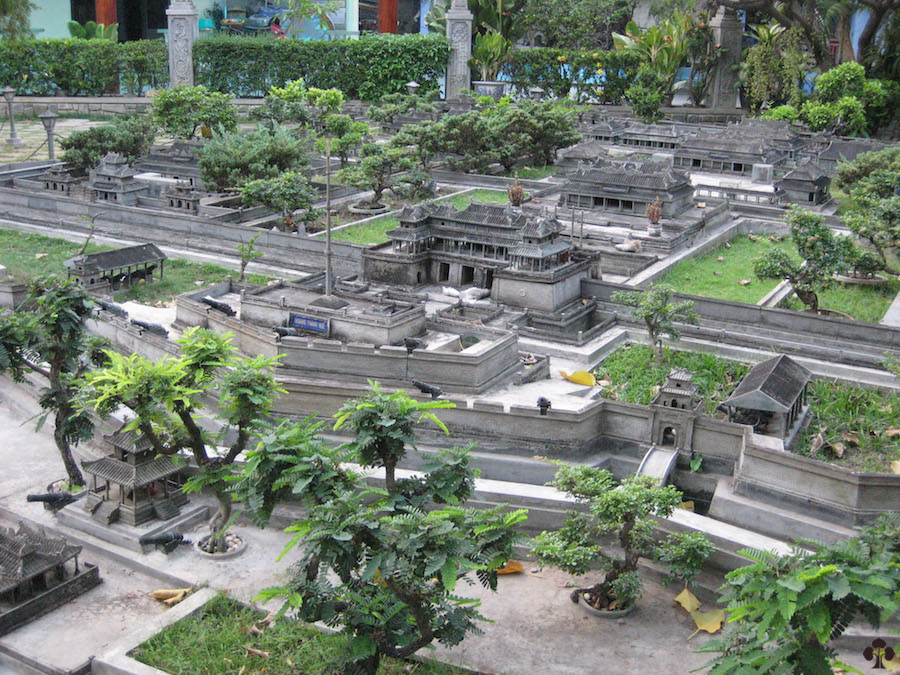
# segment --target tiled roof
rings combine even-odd
[[[82,547],[70,545],[63,539],[52,539],[47,537],[44,532],[30,528],[24,523],[20,523],[18,532],[0,526],[0,593],[11,590],[23,582],[67,561],[80,553]]]
[[[668,164],[660,162],[627,162],[605,161],[592,168],[578,170],[572,175],[569,182],[562,190],[572,191],[576,184],[580,187],[587,185],[596,187],[602,192],[604,187],[622,187],[652,190],[669,191],[685,185],[690,186],[690,179],[687,173],[673,168]]]
[[[178,468],[174,465],[169,457],[163,456],[135,465],[129,464],[111,457],[104,457],[100,459],[82,463],[85,470],[101,479],[130,488],[145,486],[177,472]]]
[[[79,266],[83,269],[85,273],[93,274],[126,267],[147,264],[165,260],[165,256],[155,244],[143,244],[130,247],[90,254],[83,254],[65,261],[64,265],[69,269]]]
[[[781,355],[755,365],[744,377],[723,405],[747,409],[783,413],[788,412],[811,377],[810,371],[788,357]]]

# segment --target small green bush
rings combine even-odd
[[[148,115],[129,117],[117,117],[109,124],[73,132],[69,137],[60,139],[60,146],[65,151],[62,159],[79,172],[85,172],[97,166],[105,155],[109,152],[119,153],[130,163],[149,151],[155,137],[155,125]]]
[[[635,116],[642,118],[645,123],[653,123],[661,119],[660,109],[667,97],[668,83],[658,72],[648,66],[641,68],[635,81],[625,92],[625,96],[632,107],[632,111]]]
[[[796,107],[789,105],[782,105],[765,111],[761,115],[762,119],[782,121],[795,122],[800,119],[800,112]]]
[[[450,48],[446,37],[439,35],[380,35],[365,36],[358,40],[304,41],[220,35],[206,37],[194,43],[195,80],[214,91],[231,92],[240,97],[258,97],[266,95],[272,86],[283,86],[285,82],[302,78],[307,86],[325,89],[338,88],[348,97],[374,101],[385,94],[403,91],[407,81],[414,80],[427,87],[434,84],[443,73]]]

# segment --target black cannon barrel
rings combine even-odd
[[[30,494],[26,496],[26,502],[40,502],[54,504],[68,503],[74,501],[75,499],[72,495],[66,492],[61,492],[57,493]]]
[[[139,542],[140,545],[163,545],[175,543],[182,544],[190,544],[191,542],[184,539],[184,535],[181,533],[176,533],[171,532],[152,535],[147,535],[140,537]]]

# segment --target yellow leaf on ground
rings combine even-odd
[[[697,597],[686,588],[673,599],[679,604],[690,614],[699,608],[702,604]]]
[[[497,571],[498,575],[510,574],[519,573],[524,571],[524,567],[522,563],[518,561],[513,560],[509,560],[504,566],[500,567]]]
[[[695,504],[692,500],[688,500],[682,502],[677,505],[677,509],[678,508],[692,512],[694,512],[695,508]]]
[[[837,442],[833,444],[832,448],[837,458],[841,458],[844,454],[845,448],[844,444],[840,442]]]
[[[893,438],[900,435],[900,427],[895,427],[891,426],[885,432],[888,437]]]
[[[725,620],[725,612],[721,609],[715,609],[708,612],[703,612],[696,610],[689,613],[697,626],[697,631],[702,630],[712,634],[720,630]]]
[[[593,386],[597,383],[595,377],[587,371],[580,370],[574,372],[570,375],[563,371],[559,371],[563,378],[574,383],[589,386]]]
[[[172,606],[176,604],[185,598],[185,591],[180,591],[177,595],[161,601],[168,606]]]
[[[900,474],[900,460],[896,460],[891,462],[891,466],[893,473],[898,474]]]
[[[166,600],[178,596],[179,594],[184,595],[192,589],[190,588],[186,588],[182,589],[163,589],[157,590],[151,593],[153,598],[159,600]]]

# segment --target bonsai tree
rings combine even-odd
[[[280,127],[273,131],[259,130],[243,135],[235,133],[207,140],[200,152],[199,167],[204,184],[209,190],[239,189],[247,183],[254,180],[275,178],[285,172],[301,172],[308,167],[308,141],[305,134],[292,133]]]
[[[83,476],[73,456],[71,448],[93,436],[94,425],[90,416],[77,406],[78,381],[91,367],[105,363],[104,340],[91,336],[84,324],[94,309],[93,302],[77,281],[49,278],[35,282],[28,299],[17,311],[0,314],[0,373],[9,374],[15,381],[22,381],[26,373],[34,373],[46,379],[46,386],[42,389],[39,404],[44,412],[38,418],[38,431],[51,413],[54,418],[54,441],[60,453],[70,485],[84,486]]]
[[[327,114],[322,119],[323,135],[318,138],[315,146],[317,151],[324,154],[326,150],[326,137],[330,139],[330,147],[332,152],[338,155],[341,169],[346,168],[350,153],[354,148],[360,145],[369,134],[369,127],[366,123],[354,120],[351,116],[342,114]]]
[[[640,293],[624,291],[612,293],[611,301],[633,307],[632,315],[643,322],[647,330],[658,362],[663,362],[662,339],[666,334],[672,339],[678,339],[680,335],[676,322],[681,322],[696,325],[699,319],[693,310],[694,306],[693,301],[671,302],[675,291],[671,286],[660,284],[649,290]]]
[[[430,171],[432,160],[437,152],[441,151],[443,140],[442,126],[439,122],[429,121],[424,121],[416,124],[408,124],[403,126],[398,133],[391,138],[390,143],[394,147],[404,149],[418,164],[419,169],[426,173]]]
[[[244,282],[246,274],[246,269],[250,262],[263,256],[262,252],[255,250],[256,243],[262,233],[257,231],[246,243],[241,242],[238,246],[238,251],[240,258],[239,276],[238,281]]]
[[[141,433],[158,454],[172,456],[188,452],[200,471],[183,486],[186,492],[197,492],[205,488],[212,491],[219,503],[219,508],[210,521],[211,552],[225,551],[224,530],[231,517],[232,496],[228,489],[233,482],[232,464],[241,453],[253,445],[253,441],[280,390],[272,373],[278,359],[264,357],[248,358],[238,357],[230,336],[195,327],[188,330],[179,341],[181,356],[153,361],[135,354],[127,356],[107,350],[108,366],[86,374],[82,395],[84,407],[106,417],[124,406],[133,414],[125,429]],[[218,403],[211,413],[207,410],[206,398],[214,387],[219,393]],[[209,431],[200,423],[210,417],[221,423],[221,430],[215,433]]]
[[[229,132],[237,129],[237,118],[235,110],[230,102],[230,96],[219,92],[212,92],[202,85],[192,87],[181,85],[159,90],[152,99],[152,116],[163,130],[172,136],[189,140],[197,137],[197,132],[204,128],[210,133]]]
[[[603,580],[586,587],[574,589],[570,597],[576,604],[582,597],[590,606],[600,610],[623,610],[633,605],[642,595],[642,582],[637,567],[642,558],[659,562],[669,568],[670,577],[687,581],[698,572],[714,547],[702,533],[678,533],[661,539],[656,536],[654,516],[668,517],[681,501],[681,493],[673,486],[660,487],[652,477],[632,476],[619,483],[609,471],[586,466],[570,466],[559,463],[559,469],[552,485],[565,492],[584,508],[570,510],[561,529],[551,532],[542,532],[535,540],[533,552],[541,565],[554,565],[574,575],[584,575],[598,566],[604,574]]]
[[[304,225],[317,219],[319,212],[311,207],[318,196],[315,189],[311,187],[303,174],[296,172],[285,172],[276,177],[251,181],[245,184],[240,190],[244,204],[261,204],[281,213],[285,227],[288,231],[296,231],[298,222]],[[297,211],[303,211],[299,218],[294,218]]]
[[[301,501],[307,516],[287,529],[296,534],[285,553],[302,541],[302,551],[293,576],[286,585],[261,591],[260,599],[284,598],[303,620],[337,624],[351,637],[339,672],[375,674],[382,656],[405,658],[435,641],[450,646],[460,643],[482,618],[475,601],[459,596],[455,589],[462,576],[473,571],[481,583],[495,590],[498,568],[508,560],[519,536],[514,527],[526,519],[523,511],[504,512],[503,508],[475,509],[463,506],[473,489],[475,472],[468,465],[468,448],[453,448],[426,460],[424,477],[397,480],[394,467],[415,444],[415,425],[426,419],[444,428],[431,410],[453,406],[445,401],[418,402],[401,391],[389,395],[373,382],[370,390],[361,398],[347,402],[337,414],[336,428],[350,431],[353,439],[340,450],[329,449],[315,434],[317,426],[286,422],[264,435],[258,448],[250,452],[240,489],[258,522],[264,525],[279,499],[291,493]],[[341,465],[348,461],[385,468],[385,488],[370,488],[362,477]]]
[[[651,224],[659,224],[662,214],[662,205],[659,196],[657,196],[654,201],[648,204],[646,210],[646,215]]]
[[[368,206],[374,209],[382,207],[381,201],[385,190],[390,189],[401,182],[401,178],[395,174],[410,170],[413,163],[408,153],[405,149],[382,144],[369,143],[363,146],[360,151],[358,164],[347,168],[341,171],[342,180],[361,189],[372,190],[374,194],[372,199],[368,202]]]
[[[526,191],[521,185],[518,180],[518,174],[516,174],[513,185],[509,187],[507,191],[510,204],[515,207],[520,207],[526,198]]]
[[[712,675],[741,672],[774,673],[776,665],[784,669],[776,672],[832,673],[836,653],[831,643],[842,635],[851,622],[861,619],[876,629],[900,611],[900,547],[900,527],[896,521],[883,517],[876,524],[863,530],[859,538],[837,544],[800,541],[814,546],[814,552],[797,549],[788,556],[753,550],[739,551],[752,563],[728,573],[721,602],[727,606],[731,628],[722,638],[707,643],[699,651],[717,653],[715,659],[703,667]],[[863,656],[870,661],[875,655],[870,647]]]
[[[106,154],[112,152],[122,155],[129,164],[149,152],[155,138],[156,126],[151,117],[146,115],[115,117],[111,123],[71,133],[68,137],[59,139],[60,147],[65,151],[62,159],[78,172],[85,173],[98,165]]]
[[[370,106],[367,113],[368,117],[376,122],[391,124],[397,116],[404,115],[414,112],[434,113],[438,112],[437,107],[425,98],[416,94],[392,93],[381,96],[378,102]]]
[[[836,236],[824,222],[824,217],[793,206],[785,219],[790,225],[791,236],[803,261],[797,261],[782,249],[774,248],[752,262],[753,273],[760,279],[783,279],[789,282],[800,301],[814,312],[818,312],[819,306],[818,292],[831,286],[833,274],[846,270],[849,266],[848,261],[853,255],[853,244],[848,238]]]

